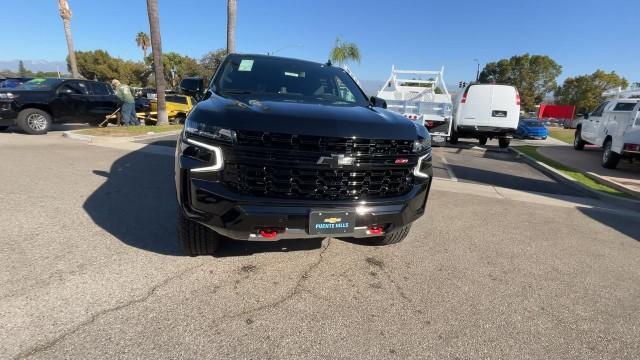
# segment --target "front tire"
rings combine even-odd
[[[186,255],[190,256],[211,255],[215,254],[220,244],[221,236],[210,229],[186,217],[181,209],[178,206],[178,229],[179,237]]]
[[[581,137],[581,130],[579,127],[575,132],[573,146],[574,144],[574,149],[579,150],[583,150],[586,143]]]
[[[499,147],[502,148],[507,148],[510,144],[510,138],[499,138]]]
[[[0,126],[0,132],[2,132],[9,128],[9,126]]]
[[[602,166],[609,169],[615,169],[618,164],[620,159],[620,155],[616,153],[612,150],[612,141],[609,137],[609,139],[605,140],[603,155],[602,160]]]
[[[458,140],[458,135],[456,131],[452,129],[449,141],[449,143],[453,145],[457,144],[459,139]]]
[[[482,136],[478,138],[479,143],[482,145],[486,145],[488,140],[489,139],[485,136]]]
[[[399,230],[387,233],[383,236],[371,238],[369,239],[372,244],[377,245],[389,245],[398,243],[405,239],[409,233],[411,228],[411,224],[399,228]]]
[[[19,112],[17,120],[17,125],[25,132],[29,134],[35,135],[39,135],[46,134],[51,126],[52,118],[50,114],[42,110],[33,108],[29,108],[23,110]]]

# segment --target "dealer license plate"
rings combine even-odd
[[[351,233],[354,231],[355,221],[355,211],[335,211],[331,210],[329,211],[319,210],[317,211],[311,211],[309,217],[309,234],[314,235],[327,235]]]

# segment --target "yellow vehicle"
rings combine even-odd
[[[196,103],[195,99],[189,96],[173,94],[167,94],[165,97],[169,122],[173,124],[183,124],[188,114]],[[136,113],[137,118],[146,125],[154,125],[157,121],[157,101],[154,99],[149,102],[149,110]],[[108,122],[114,122],[118,125],[120,125],[120,107],[112,114],[106,116],[105,121],[98,125],[101,127],[106,126]]]
[[[184,123],[187,115],[195,105],[196,101],[192,97],[183,95],[173,94],[165,94],[167,112],[170,122],[178,124]],[[146,122],[150,120],[154,121],[157,116],[157,100],[150,100],[150,112],[148,117],[146,113],[138,113],[138,117],[142,116]]]

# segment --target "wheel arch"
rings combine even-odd
[[[19,109],[17,110],[20,112],[27,109],[36,109],[41,110],[46,112],[51,116],[52,120],[55,118],[51,109],[47,104],[32,103],[28,103],[28,104],[21,105]]]

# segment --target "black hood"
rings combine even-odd
[[[282,101],[256,100],[250,100],[242,101],[214,96],[199,103],[189,114],[189,120],[209,125],[237,130],[248,130],[278,133],[338,137],[351,137],[376,139],[414,140],[418,137],[427,137],[428,133],[424,127],[418,125],[398,114],[381,108],[344,105],[331,105],[320,103],[303,103]]]

